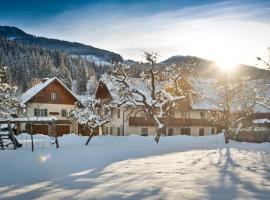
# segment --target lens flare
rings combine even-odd
[[[49,160],[50,158],[51,160],[51,155],[49,154],[45,155],[41,155],[39,158],[40,163],[43,163]]]

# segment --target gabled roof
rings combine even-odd
[[[181,79],[181,83],[184,83],[187,87],[187,89],[193,89],[193,93],[196,94],[196,98],[192,101],[190,105],[193,110],[223,110],[223,107],[221,105],[224,100],[220,95],[216,83],[217,80],[213,78],[195,78],[188,80]],[[117,91],[117,87],[120,87],[120,83],[115,81],[110,76],[105,74],[101,79],[102,83],[106,86],[107,90],[112,98],[117,101],[124,97],[118,95],[116,91]],[[146,82],[140,79],[136,78],[132,78],[127,81],[131,81],[130,85],[139,90],[145,94],[149,94],[149,88]],[[258,104],[256,104],[252,110],[256,113],[269,113],[270,109]],[[243,109],[235,103],[232,107],[232,112],[239,112]],[[270,98],[270,81],[269,83],[269,87],[265,90],[265,94],[259,94],[269,98]],[[254,85],[259,84],[257,79],[250,87],[255,88]],[[160,82],[157,86],[161,87],[163,86]],[[150,97],[146,96],[147,99],[151,99]],[[260,89],[258,93],[261,93]],[[251,81],[249,84],[253,83]]]
[[[80,102],[78,98],[60,81],[57,77],[56,77],[49,79],[44,82],[42,82],[34,86],[28,90],[24,93],[22,95],[20,99],[20,103],[22,104],[26,104],[28,102],[35,96],[44,89],[48,86],[55,81],[56,81],[62,86],[79,102]]]
[[[103,87],[109,92],[110,97],[115,101],[118,102],[122,102],[126,100],[127,98],[126,96],[119,94],[119,91],[123,90],[124,91],[125,90],[125,86],[122,83],[118,82],[109,75],[108,74],[104,74],[101,79],[100,82],[99,87],[104,85],[107,87]],[[147,81],[139,79],[140,78],[130,78],[126,80],[131,87],[130,90],[135,89],[144,94],[148,103],[151,104],[152,99],[150,95],[151,92],[149,91],[150,89],[149,84]],[[134,95],[134,98],[139,99],[141,98],[141,96],[136,94],[132,94]],[[157,83],[157,88],[163,86],[162,82],[161,81],[158,85]],[[96,92],[96,96],[98,93],[98,89]],[[130,103],[130,104],[134,105],[131,103]]]

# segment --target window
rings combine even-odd
[[[43,109],[35,108],[34,111],[34,116],[43,117],[44,117],[48,116],[48,112],[47,109]]]
[[[120,136],[121,131],[120,127],[117,127],[117,135]]]
[[[67,117],[67,110],[63,109],[61,111],[61,116],[63,117]]]
[[[106,135],[108,135],[108,127],[106,127]]]
[[[215,134],[215,128],[211,128],[211,134]]]
[[[174,118],[175,114],[173,110],[172,110],[170,114],[171,117]]]
[[[56,100],[56,93],[51,93],[51,100]]]
[[[205,112],[200,112],[200,115],[201,119],[205,119]]]
[[[141,136],[148,136],[148,128],[141,128]]]
[[[187,135],[190,135],[191,133],[191,128],[187,128]]]
[[[181,112],[181,118],[187,118],[187,112]]]
[[[117,115],[119,119],[120,117],[120,109],[117,109]]]
[[[191,131],[191,129],[189,128],[181,128],[181,135],[190,135]]]
[[[204,136],[204,128],[199,128],[199,136]]]
[[[113,135],[113,127],[110,127],[110,135]]]
[[[168,131],[168,136],[172,136],[174,131],[174,129],[173,128],[169,128]]]
[[[161,131],[161,135],[167,136],[166,135],[166,127],[164,127],[159,131]]]

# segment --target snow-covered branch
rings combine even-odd
[[[100,100],[96,99],[93,97],[89,97],[89,98],[82,101],[83,107],[75,109],[77,110],[72,111],[71,116],[81,125],[85,128],[89,130],[89,138],[86,143],[86,145],[89,143],[93,135],[94,135],[98,128],[109,122],[112,118],[112,112],[114,108],[117,108],[117,105],[112,102],[111,102],[107,104],[101,104]]]
[[[140,74],[139,78],[135,78],[130,75],[127,67],[120,64],[116,64],[114,70],[109,74],[103,76],[102,81],[109,85],[112,94],[115,94],[113,99],[118,105],[122,102],[126,102],[123,105],[132,107],[138,110],[143,111],[146,116],[155,122],[156,128],[155,140],[158,142],[161,134],[161,130],[166,124],[168,120],[161,120],[161,118],[168,118],[170,113],[177,104],[178,103],[189,96],[189,90],[183,90],[179,84],[179,80],[189,77],[192,73],[192,67],[188,66],[179,66],[175,65],[163,66],[157,65],[157,53],[145,52],[145,57],[148,68]]]

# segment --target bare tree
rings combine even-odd
[[[270,110],[270,94],[268,94],[266,93],[270,91],[270,82],[269,77],[263,77],[260,83],[260,88],[259,92],[264,95],[257,96],[257,103],[262,106],[269,110]],[[268,58],[264,59],[260,57],[257,57],[257,59],[262,65],[265,69],[270,70],[270,47],[268,47]]]
[[[128,67],[120,64],[116,64],[115,68],[110,75],[102,77],[107,81],[114,85],[114,91],[119,98],[117,104],[121,103],[123,105],[132,106],[134,109],[142,111],[148,119],[153,121],[156,127],[155,136],[155,140],[158,144],[161,133],[161,131],[167,123],[172,111],[177,105],[180,102],[188,98],[191,91],[187,91],[182,89],[178,81],[182,78],[187,78],[191,75],[193,70],[191,65],[186,64],[181,66],[171,65],[162,66],[157,64],[157,54],[152,52],[145,52],[144,55],[148,66],[146,70],[140,74],[139,78],[133,78],[129,73]]]
[[[110,121],[112,117],[112,111],[114,107],[117,107],[112,103],[114,102],[111,102],[107,104],[103,104],[98,100],[94,98],[88,98],[82,102],[84,106],[84,107],[76,109],[77,110],[72,111],[72,117],[80,124],[86,129],[90,131],[88,139],[84,145],[88,145],[91,139],[95,134],[98,128],[101,127]]]
[[[253,109],[255,105],[256,91],[247,86],[250,84],[248,77],[244,78],[234,77],[228,73],[224,73],[224,75],[218,79],[217,84],[217,92],[220,98],[219,104],[223,111],[217,111],[217,115],[215,116],[215,120],[221,125],[223,125],[224,129],[225,143],[229,143],[229,137],[233,131],[236,126],[241,127],[241,121],[245,120],[248,116],[252,114],[254,110]]]
[[[266,67],[266,69],[270,70],[270,47],[268,47],[267,51],[268,49],[268,58],[266,59],[262,59],[261,57],[257,57],[257,60],[260,61],[261,64],[263,64],[263,67]]]

